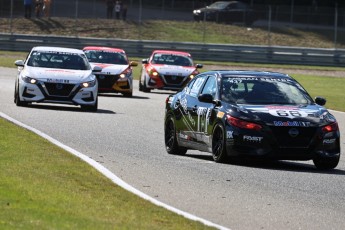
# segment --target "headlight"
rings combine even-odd
[[[191,79],[193,79],[195,77],[192,73],[189,77]]]
[[[37,80],[33,78],[26,76],[21,76],[22,80],[27,83],[36,84],[37,82]]]
[[[196,14],[200,14],[202,12],[199,10],[194,10],[193,13]]]
[[[96,80],[94,80],[90,81],[81,83],[81,87],[83,88],[94,87],[96,84]]]

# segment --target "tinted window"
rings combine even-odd
[[[171,54],[165,54],[155,53],[151,61],[152,64],[162,64],[169,65],[186,66],[193,66],[193,62],[191,58],[187,56]]]
[[[216,78],[212,76],[210,76],[207,80],[207,81],[201,93],[202,94],[211,94],[214,98],[216,95],[216,90],[217,92],[216,83]]]
[[[107,51],[103,51],[87,50],[85,53],[90,62],[102,63],[111,64],[127,65],[128,63],[126,55],[124,53]]]
[[[190,95],[196,97],[198,96],[201,88],[206,79],[206,76],[200,76],[202,77],[198,77],[195,81],[190,91]]]
[[[257,104],[308,104],[312,103],[312,100],[307,92],[297,82],[292,79],[283,79],[271,77],[264,78],[248,77],[223,77],[222,82],[221,99],[228,102],[238,103]]]
[[[30,56],[27,65],[30,66],[36,67],[53,68],[68,69],[81,70],[86,70],[90,69],[90,67],[85,55],[75,54],[76,53],[56,52],[49,52],[45,51],[43,52],[37,51],[33,51]]]

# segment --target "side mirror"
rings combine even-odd
[[[322,97],[318,96],[316,97],[315,98],[315,103],[319,105],[324,106],[326,103],[326,99]]]
[[[24,67],[24,61],[22,60],[16,60],[14,64],[19,67]]]
[[[138,62],[132,61],[130,62],[130,66],[138,66]]]
[[[142,64],[148,64],[148,59],[142,59]]]
[[[98,66],[94,66],[92,70],[92,72],[101,72],[102,70],[102,68]]]
[[[196,64],[196,68],[203,68],[203,64]]]
[[[202,94],[198,96],[198,100],[201,102],[209,103],[213,103],[214,98],[213,97],[211,94]]]

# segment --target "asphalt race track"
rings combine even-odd
[[[125,98],[119,95],[99,96],[99,109],[97,113],[82,112],[79,107],[60,105],[48,105],[40,104],[29,107],[17,107],[13,102],[14,87],[16,68],[0,68],[0,111],[16,119],[45,133],[95,160],[103,165],[129,184],[152,197],[167,204],[220,225],[233,229],[345,229],[345,152],[345,113],[333,112],[339,121],[342,134],[341,140],[342,158],[336,170],[324,171],[317,171],[311,161],[303,162],[282,161],[269,163],[251,161],[236,165],[213,163],[211,155],[195,151],[189,151],[186,157],[167,155],[164,147],[163,124],[165,99],[172,92],[162,91],[152,91],[152,93],[143,93],[138,91],[138,82],[135,81],[134,98]]]

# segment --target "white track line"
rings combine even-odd
[[[171,211],[191,220],[198,221],[208,226],[217,228],[223,230],[228,230],[230,229],[216,224],[209,221],[193,215],[168,205],[155,199],[140,191],[125,182],[110,171],[99,163],[85,155],[63,144],[55,139],[40,131],[34,128],[24,124],[1,112],[0,111],[0,116],[9,121],[24,128],[33,132],[54,144],[58,146],[81,159],[93,167],[113,182],[119,186],[136,195],[144,199],[149,201],[158,206],[165,208],[170,211]]]

